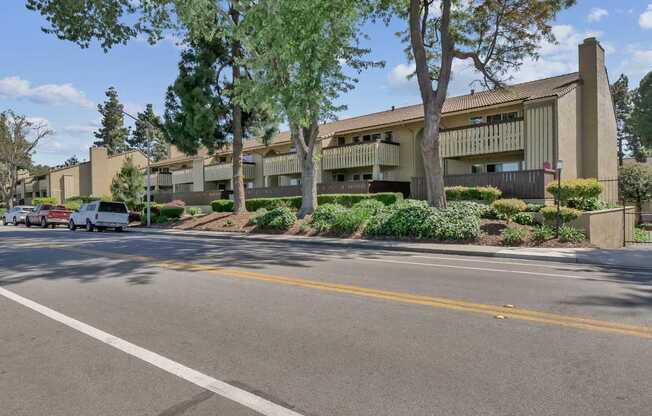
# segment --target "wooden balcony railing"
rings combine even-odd
[[[159,172],[157,173],[152,173],[150,176],[150,185],[153,187],[159,186],[160,187],[169,187],[173,186],[172,174]]]
[[[192,169],[182,169],[184,170],[180,170],[172,172],[172,182],[174,185],[184,183],[193,183],[193,180]]]
[[[301,173],[301,167],[297,156],[294,152],[289,154],[286,154],[268,157],[264,158],[264,175],[268,176],[271,175],[283,175]]]
[[[231,163],[222,163],[218,164],[205,166],[204,171],[205,181],[213,181],[230,180],[233,175],[233,168]],[[243,171],[245,179],[250,179],[255,178],[255,163],[243,162]]]
[[[323,167],[325,170],[342,169],[377,165],[392,166],[398,166],[400,162],[400,147],[398,143],[382,142],[368,142],[366,143],[357,143],[349,145],[324,148],[322,152]]]
[[[444,130],[440,131],[440,154],[442,158],[456,157],[473,155],[515,151],[524,149],[524,138],[523,119],[519,119],[511,121],[502,122],[494,124],[487,124]]]

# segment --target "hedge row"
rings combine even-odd
[[[502,196],[502,191],[497,188],[491,186],[481,187],[474,187],[454,186],[452,187],[446,187],[445,189],[447,200],[452,201],[484,201],[488,203],[491,203],[498,199]]]
[[[349,208],[363,200],[374,200],[379,201],[386,205],[391,205],[403,199],[402,193],[377,193],[375,194],[330,194],[318,195],[318,204],[338,204]],[[269,210],[282,206],[299,209],[303,198],[297,195],[296,197],[260,198],[247,199],[245,203],[248,211],[254,212],[262,208]],[[233,212],[233,201],[229,200],[216,200],[211,202],[211,207],[214,212]]]

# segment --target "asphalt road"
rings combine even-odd
[[[652,410],[652,273],[633,270],[526,261],[335,248],[317,245],[236,241],[227,239],[186,238],[136,233],[94,233],[0,227],[0,415],[310,415],[649,415]]]

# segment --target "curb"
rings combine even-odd
[[[548,261],[562,263],[580,263],[576,255],[566,257],[542,254],[512,253],[500,251],[483,251],[465,250],[457,248],[406,247],[399,244],[378,244],[379,242],[374,240],[328,239],[321,238],[318,240],[314,238],[291,238],[277,239],[264,235],[241,234],[237,233],[207,234],[197,234],[164,230],[158,231],[139,229],[130,229],[130,231],[145,234],[157,234],[190,238],[228,239],[288,243],[293,243],[332,246],[343,246],[351,248],[373,249],[402,252],[455,255],[479,257],[508,258],[526,260]],[[591,263],[581,263],[586,264],[599,265],[624,268],[622,266]]]

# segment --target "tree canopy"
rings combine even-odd
[[[160,117],[155,114],[153,108],[152,104],[147,104],[145,110],[137,114],[135,124],[130,136],[126,140],[126,144],[132,149],[136,149],[146,154],[148,153],[148,146],[149,144],[150,155],[151,159],[156,162],[166,158],[167,157],[168,149],[163,123]]]
[[[111,191],[113,199],[124,202],[130,210],[137,210],[142,206],[144,198],[146,192],[145,188],[146,186],[144,174],[135,166],[131,158],[127,156],[120,170],[113,179],[111,185]]]
[[[111,86],[105,93],[107,98],[104,103],[97,106],[98,112],[102,115],[101,126],[93,135],[98,139],[93,145],[106,147],[110,155],[121,153],[128,149],[126,141],[129,135],[129,129],[124,126],[124,114],[123,116],[124,106],[119,102],[117,90]]]
[[[630,119],[632,132],[640,138],[642,146],[648,149],[652,148],[652,72],[649,72],[641,81],[638,88],[634,92],[632,100],[633,106]]]

